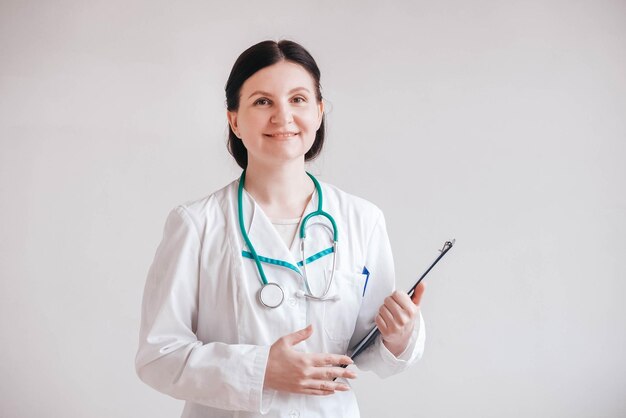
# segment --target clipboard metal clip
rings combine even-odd
[[[451,248],[455,243],[456,240],[454,239],[451,240],[453,241],[446,241],[443,246],[442,249],[438,250],[441,252],[444,252]]]

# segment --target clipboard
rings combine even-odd
[[[356,344],[349,355],[353,359],[354,359],[367,349],[372,344],[373,344],[380,332],[376,326],[365,336],[365,337]],[[450,241],[446,241],[441,249],[437,251],[441,252],[437,257],[416,282],[408,292],[410,298],[414,293],[416,288],[419,284],[446,253],[452,248],[455,243],[455,238]],[[348,365],[340,365],[344,368]]]

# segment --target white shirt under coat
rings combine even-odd
[[[239,228],[237,196],[238,180],[205,198],[178,206],[169,213],[162,238],[147,278],[143,299],[139,346],[136,358],[136,370],[142,381],[159,391],[186,402],[182,418],[226,417],[360,417],[354,392],[348,391],[326,396],[301,395],[262,389],[270,346],[282,336],[313,325],[313,336],[293,348],[306,352],[346,354],[374,325],[374,317],[387,296],[395,289],[394,265],[383,214],[375,205],[322,182],[323,208],[335,218],[338,230],[337,270],[328,296],[339,296],[332,301],[313,301],[300,296],[305,286],[299,273],[279,265],[263,263],[268,281],[280,284],[286,294],[282,305],[274,309],[263,307],[256,297],[262,284],[254,261],[241,255],[247,250]],[[261,208],[244,189],[243,198],[245,226],[258,255],[286,262],[294,267],[301,260],[299,233],[288,248]],[[407,349],[397,358],[387,350],[380,339],[354,361],[359,370],[370,370],[383,378],[403,371],[422,356],[425,337],[424,322],[420,314]],[[312,217],[307,228],[307,257],[331,246],[330,230],[314,223],[331,224],[324,217]],[[313,294],[320,294],[333,259],[330,253],[306,265]],[[315,192],[303,214],[316,210],[318,199]]]

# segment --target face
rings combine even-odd
[[[245,81],[241,88],[239,108],[233,112],[226,112],[232,130],[243,142],[247,150],[249,164],[257,162],[273,165],[296,160],[304,160],[304,155],[311,147],[315,139],[316,132],[321,125],[323,114],[323,102],[317,102],[313,78],[303,67],[294,63],[283,61],[258,71]]]

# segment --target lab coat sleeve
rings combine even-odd
[[[195,331],[197,323],[200,240],[198,231],[184,208],[180,206],[170,212],[166,222],[163,238],[148,274],[143,297],[139,347],[136,357],[136,371],[142,381],[157,390],[178,399],[186,400],[220,409],[254,411],[264,413],[268,411],[274,391],[263,391],[263,381],[270,347],[239,344],[227,344],[218,342],[204,343],[198,340]]]
[[[383,214],[380,211],[367,246],[365,267],[369,273],[361,307],[354,335],[349,346],[356,344],[369,330],[375,326],[374,319],[385,298],[395,290],[395,275],[393,258]],[[397,358],[383,344],[381,334],[373,344],[355,359],[355,364],[362,370],[371,370],[382,378],[396,374],[404,370],[421,358],[424,349],[425,335],[425,327],[421,313],[418,309],[418,318],[406,349]]]

